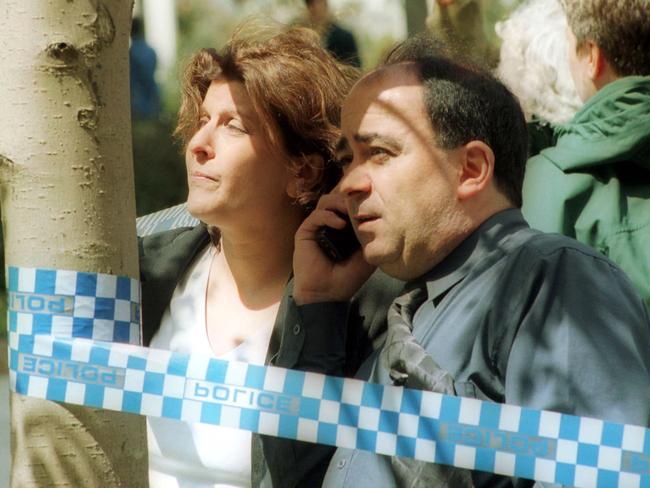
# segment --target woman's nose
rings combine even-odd
[[[203,126],[196,132],[189,142],[188,149],[193,156],[195,157],[196,161],[202,164],[214,158],[215,154],[213,142],[209,136],[206,126]]]

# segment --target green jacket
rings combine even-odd
[[[589,245],[606,255],[623,269],[634,283],[646,302],[650,307],[650,77],[626,77],[606,85],[588,101],[569,123],[554,127],[555,144],[528,160],[523,190],[523,213],[532,227],[548,232],[562,233]]]

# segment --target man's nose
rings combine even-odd
[[[345,170],[344,174],[339,183],[339,191],[346,196],[352,197],[359,194],[370,193],[372,186],[370,177],[368,174],[363,165],[353,163]]]

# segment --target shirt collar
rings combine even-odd
[[[419,283],[426,282],[428,300],[434,300],[445,293],[462,280],[476,266],[494,253],[500,253],[499,244],[501,242],[515,231],[528,226],[519,209],[508,209],[497,213],[486,220],[441,262],[429,271],[414,281]]]

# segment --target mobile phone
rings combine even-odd
[[[316,239],[319,246],[328,257],[335,262],[342,262],[352,255],[356,250],[360,248],[360,244],[354,232],[348,216],[338,212],[336,213],[346,221],[346,226],[342,229],[337,229],[327,226],[323,226],[318,229],[316,235]]]

